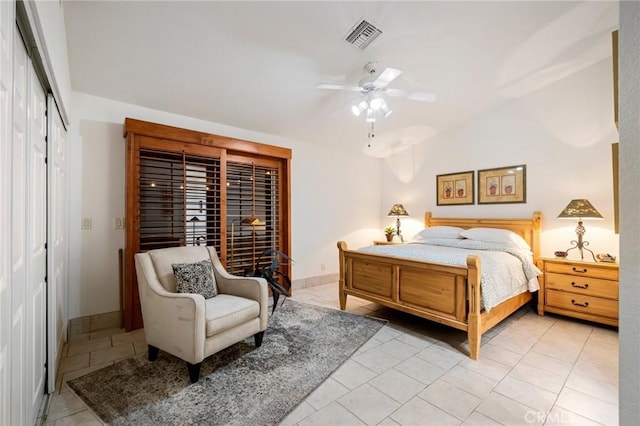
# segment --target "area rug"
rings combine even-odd
[[[262,346],[256,349],[252,337],[206,359],[202,365],[200,380],[194,384],[190,383],[185,362],[161,351],[157,361],[151,362],[143,355],[119,361],[113,365],[70,381],[68,385],[104,422],[114,425],[181,425],[190,424],[213,425],[274,425],[280,421],[384,325],[385,321],[294,301],[289,299],[270,317]]]

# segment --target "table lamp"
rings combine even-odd
[[[409,216],[408,212],[406,210],[403,206],[402,204],[394,204],[388,214],[388,216],[396,216],[397,220],[396,221],[396,235],[398,235],[402,243],[404,240],[400,230],[400,216]]]
[[[567,254],[571,250],[576,248],[580,251],[581,260],[584,260],[583,250],[590,252],[595,263],[596,260],[593,251],[587,248],[589,242],[583,240],[583,235],[585,234],[586,230],[582,223],[582,219],[603,219],[602,215],[598,212],[588,200],[584,199],[575,199],[570,202],[558,216],[558,218],[565,219],[578,219],[578,225],[576,229],[576,233],[578,237],[577,241],[575,240],[571,241],[572,247],[566,250]]]

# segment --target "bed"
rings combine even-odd
[[[473,360],[478,360],[481,335],[531,300],[532,292],[525,290],[506,299],[488,309],[484,309],[481,296],[482,284],[482,273],[481,256],[474,254],[466,255],[466,265],[452,265],[442,262],[426,261],[386,254],[374,253],[348,249],[344,240],[337,243],[339,253],[339,293],[340,309],[345,310],[348,294],[465,331],[468,335],[469,355]],[[508,230],[523,238],[531,249],[533,263],[538,264],[541,212],[534,212],[531,218],[521,219],[471,218],[433,218],[431,212],[426,212],[424,220],[425,228],[444,229],[448,227],[456,227],[468,230],[473,228],[477,231],[488,228]]]

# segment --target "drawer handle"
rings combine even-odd
[[[588,289],[589,285],[589,284],[586,283],[583,285],[576,284],[575,282],[571,282],[571,286],[577,288],[584,289]]]
[[[571,302],[573,305],[583,307],[588,307],[589,305],[589,303],[587,302],[582,303],[584,304],[575,301],[575,300],[572,299]]]
[[[585,273],[587,272],[587,268],[584,268],[580,270],[575,267],[572,268],[574,272],[579,273]]]

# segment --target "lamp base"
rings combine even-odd
[[[586,247],[590,243],[587,241],[583,241],[583,236],[587,230],[583,227],[582,220],[578,220],[578,225],[576,229],[576,233],[578,237],[577,241],[574,240],[570,242],[573,246],[564,251],[567,253],[573,249],[578,249],[580,253],[581,260],[584,260],[584,255],[583,250],[590,252],[594,262],[597,262],[594,252]]]

